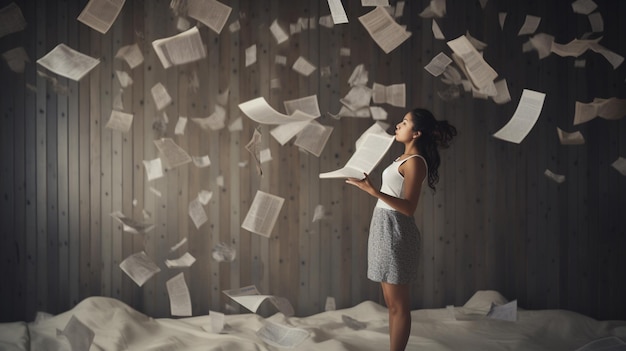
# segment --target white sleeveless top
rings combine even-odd
[[[380,191],[391,196],[403,199],[404,197],[404,177],[399,171],[399,167],[407,160],[416,156],[421,158],[428,169],[427,163],[424,157],[420,155],[410,155],[410,156],[402,160],[397,159],[382,172],[382,183]],[[377,200],[376,207],[392,210],[396,210],[381,199]],[[427,174],[426,172],[426,176],[422,181],[426,180]]]

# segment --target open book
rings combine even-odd
[[[343,168],[333,171],[324,173],[320,173],[319,178],[345,178],[352,177],[361,179],[364,177],[363,173],[369,174],[378,164],[391,146],[396,136],[377,133],[368,133],[359,145],[354,153]]]

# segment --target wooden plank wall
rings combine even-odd
[[[164,70],[151,45],[152,41],[178,33],[169,0],[127,0],[112,29],[104,36],[76,20],[87,0],[32,1],[16,0],[28,24],[25,30],[0,38],[0,52],[23,45],[30,58],[24,73],[12,72],[4,62],[0,66],[0,111],[1,271],[6,280],[0,286],[0,321],[32,320],[36,312],[62,313],[90,295],[112,296],[153,317],[170,316],[165,281],[182,271],[190,289],[194,316],[213,311],[246,312],[228,300],[220,291],[253,284],[263,293],[288,297],[299,316],[322,312],[327,296],[335,297],[339,309],[370,299],[382,303],[380,288],[366,278],[367,233],[374,199],[339,180],[319,180],[318,173],[341,167],[354,151],[354,140],[374,122],[368,118],[332,118],[349,89],[347,81],[356,65],[363,63],[370,74],[368,85],[407,83],[407,109],[383,104],[392,126],[412,107],[423,106],[455,125],[460,132],[451,148],[443,151],[437,192],[424,188],[415,218],[422,232],[419,280],[412,286],[413,308],[432,308],[463,304],[476,290],[493,289],[527,309],[565,308],[601,319],[626,319],[626,282],[624,278],[626,231],[621,219],[626,210],[626,178],[609,165],[620,156],[626,157],[626,122],[598,119],[573,127],[575,101],[589,102],[595,98],[626,97],[626,64],[614,70],[602,56],[593,52],[584,53],[586,68],[574,68],[574,58],[553,55],[540,60],[535,52],[522,53],[522,46],[530,37],[516,35],[527,14],[543,17],[537,31],[554,35],[557,43],[566,43],[590,30],[588,18],[571,12],[570,1],[488,1],[484,10],[478,1],[448,0],[446,17],[436,20],[449,41],[467,32],[488,44],[483,56],[508,83],[512,101],[502,106],[461,92],[460,98],[445,100],[438,93],[448,86],[422,69],[439,52],[451,53],[444,40],[433,39],[430,20],[418,16],[430,1],[406,1],[404,15],[397,20],[413,33],[410,39],[387,55],[371,39],[357,18],[369,11],[356,0],[343,2],[351,23],[324,29],[316,20],[330,12],[324,0],[223,0],[234,9],[220,35],[201,25],[199,30],[209,53],[204,60]],[[291,142],[282,147],[269,135],[269,127],[256,125],[239,111],[238,104],[261,95],[281,112],[283,101],[316,94],[323,114],[320,123],[335,128],[320,158],[300,150]],[[515,110],[523,88],[547,93],[541,118],[520,145],[500,141],[490,136],[506,123]],[[61,42],[101,60],[99,66],[78,83],[45,71],[34,62]],[[164,136],[171,137],[192,156],[210,155],[211,166],[200,169],[191,164],[169,170],[163,178],[148,182],[142,162],[158,156],[152,140]],[[279,195],[286,200],[270,239],[240,228],[257,190]],[[595,0],[606,25],[601,45],[626,56],[625,1]],[[214,112],[218,95],[228,90],[227,125],[242,116],[243,131],[203,131],[189,120],[184,137],[173,135],[178,117],[203,118]],[[125,111],[135,114],[131,132],[123,134],[105,128],[120,87],[114,70],[128,71],[135,83],[121,92]],[[158,264],[162,271],[139,288],[118,267],[126,256],[143,250]],[[244,147],[258,126],[274,159],[264,165],[261,177]],[[135,219],[152,221],[156,228],[146,236],[127,234],[108,214],[118,210]],[[206,209],[209,221],[197,230],[188,215],[188,204],[202,189],[214,193]],[[312,18],[316,26],[291,35],[288,42],[278,45],[268,29],[274,19],[287,31],[300,19]],[[146,60],[133,70],[114,56],[120,46],[139,43]],[[214,245],[224,242],[235,248],[238,256],[233,263],[218,263],[211,257]],[[579,147],[559,144],[555,128],[582,132],[587,142]],[[150,90],[161,81],[174,101],[162,111],[157,111]],[[163,262],[186,251],[198,259],[191,268],[170,270]],[[290,66],[301,55],[318,68],[309,78],[298,75]],[[257,63],[245,67],[245,49],[257,44]],[[542,174],[547,168],[567,178],[559,185]],[[327,219],[311,222],[318,203],[326,207]],[[402,151],[396,144],[382,162],[386,164]],[[173,254],[168,249],[186,237],[188,243]],[[287,66],[275,64],[275,55],[287,56]],[[232,33],[227,26],[238,20],[242,28]],[[500,12],[508,13],[502,30],[498,22]],[[350,48],[351,56],[339,56],[340,48]],[[276,311],[264,305],[259,313],[267,315]],[[271,88],[272,79],[280,79],[281,88]],[[381,167],[371,177],[379,185]],[[331,75],[321,76],[322,67],[330,68]],[[170,120],[161,130],[160,121]]]

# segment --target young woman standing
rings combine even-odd
[[[440,163],[439,148],[447,148],[451,140],[456,134],[456,129],[446,121],[437,121],[429,110],[415,109],[405,115],[402,121],[396,125],[395,140],[404,144],[404,153],[382,172],[382,186],[378,191],[372,184],[366,173],[363,179],[349,178],[345,181],[359,188],[378,199],[372,217],[368,242],[368,268],[367,275],[369,279],[381,283],[383,294],[389,313],[390,350],[395,351],[405,350],[410,333],[411,326],[409,285],[417,276],[418,253],[420,242],[420,234],[413,217],[418,204],[422,185],[425,181],[434,190],[439,179],[438,170]]]

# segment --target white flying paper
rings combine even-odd
[[[175,130],[174,134],[177,135],[184,135],[186,125],[188,121],[189,120],[185,117],[182,117],[182,116],[178,118],[175,128]]]
[[[0,10],[0,38],[12,33],[20,31],[26,28],[27,24],[24,18],[20,8],[14,3],[16,2],[12,2]]]
[[[313,65],[303,57],[301,55],[294,63],[292,67],[292,69],[304,76],[308,76],[316,70],[316,66]]]
[[[232,10],[232,8],[215,0],[188,0],[187,7],[187,12],[188,16],[199,21],[211,29],[218,34],[221,32]]]
[[[189,290],[185,281],[183,271],[167,281],[166,286],[168,293],[170,304],[171,316],[192,316],[192,307]]]
[[[171,169],[193,161],[186,151],[179,146],[170,138],[161,138],[153,141],[159,152],[161,156],[161,159],[165,161],[165,164],[168,169]]]
[[[160,268],[148,257],[144,251],[139,252],[129,256],[120,263],[120,268],[140,287],[156,273],[160,272]]]
[[[297,134],[294,145],[311,153],[317,157],[319,157],[327,142],[334,128],[330,126],[324,126],[314,120],[306,125],[304,129]]]
[[[200,60],[206,56],[206,51],[199,32],[198,28],[194,26],[189,30],[167,38],[153,40],[152,45],[158,57],[164,68],[168,68],[175,65],[180,65]]]
[[[292,115],[298,110],[307,114],[314,117],[318,117],[322,115],[321,114],[319,107],[317,95],[312,95],[300,98],[291,100],[286,100],[283,102],[287,114]]]
[[[431,60],[424,68],[426,70],[434,76],[436,77],[442,74],[448,66],[452,61],[452,59],[448,57],[445,53],[441,52]]]
[[[162,164],[160,157],[152,160],[144,160],[143,163],[145,167],[148,180],[149,181],[163,177],[163,173]]]
[[[534,33],[539,25],[541,20],[541,18],[536,16],[528,15],[527,15],[524,23],[520,29],[518,33],[518,36],[530,34]]]
[[[159,83],[155,84],[151,89],[151,94],[155,103],[157,110],[160,111],[171,103],[172,99],[167,90],[163,84],[159,82]]]
[[[548,169],[547,168],[544,172],[544,175],[552,180],[557,183],[562,183],[565,181],[565,177],[566,176],[557,174]]]
[[[626,158],[620,157],[619,157],[610,165],[615,169],[621,174],[621,175],[626,176]]]
[[[597,8],[597,4],[592,0],[577,0],[573,2],[572,1],[571,5],[573,12],[580,14],[582,14],[587,15],[591,13]]]
[[[256,44],[254,44],[245,49],[245,67],[249,67],[257,61],[257,49]]]
[[[197,196],[195,199],[191,200],[189,204],[188,211],[189,215],[198,230],[204,223],[208,221],[208,218],[204,209]]]
[[[580,131],[577,131],[572,133],[568,133],[564,131],[557,127],[557,132],[559,139],[560,143],[563,145],[581,145],[585,143],[584,137]]]
[[[398,107],[405,107],[406,94],[405,91],[405,85],[404,83],[385,86],[374,82],[372,90],[372,99],[374,103],[378,104],[385,103]]]
[[[169,268],[180,268],[189,267],[197,260],[188,252],[187,252],[183,254],[183,255],[176,259],[169,259],[165,260],[165,265]]]
[[[105,127],[114,130],[126,133],[129,131],[132,125],[133,118],[133,114],[125,113],[120,111],[112,110],[110,118]]]
[[[258,190],[243,222],[241,227],[249,231],[269,238],[270,236],[284,202],[283,198]]]
[[[128,65],[132,69],[133,69],[143,63],[144,59],[143,55],[140,48],[139,48],[138,44],[133,44],[125,46],[119,48],[115,56],[115,58],[124,60]]]
[[[64,44],[59,44],[51,51],[43,57],[36,61],[37,63],[49,70],[57,74],[75,81],[78,81],[98,65],[100,61],[70,48]]]
[[[23,73],[24,71],[26,62],[31,62],[27,54],[27,53],[23,47],[18,47],[7,51],[2,54],[2,56],[6,61],[8,65],[11,70],[17,73]]]
[[[527,135],[535,124],[538,119],[542,109],[545,97],[546,94],[526,89],[524,89],[519,103],[513,116],[505,126],[493,135],[495,137],[502,140],[519,144]]]
[[[364,177],[364,173],[369,174],[375,168],[391,146],[395,138],[393,135],[386,135],[375,133],[368,133],[360,144],[354,153],[343,168],[333,171],[318,174],[320,178],[347,178],[351,177],[361,179]]]
[[[279,25],[277,20],[274,20],[270,26],[270,30],[278,44],[280,44],[288,40],[289,36],[280,25]]]
[[[107,32],[115,21],[125,2],[125,0],[90,0],[77,19],[81,22],[103,34]]]
[[[239,104],[239,107],[242,112],[252,120],[258,123],[271,125],[282,124],[299,121],[310,121],[316,117],[312,116],[298,110],[292,115],[286,115],[276,111],[263,97],[259,97]]]
[[[341,0],[327,0],[331,13],[332,19],[334,24],[337,24],[348,23],[348,19],[343,6],[341,2]]]

